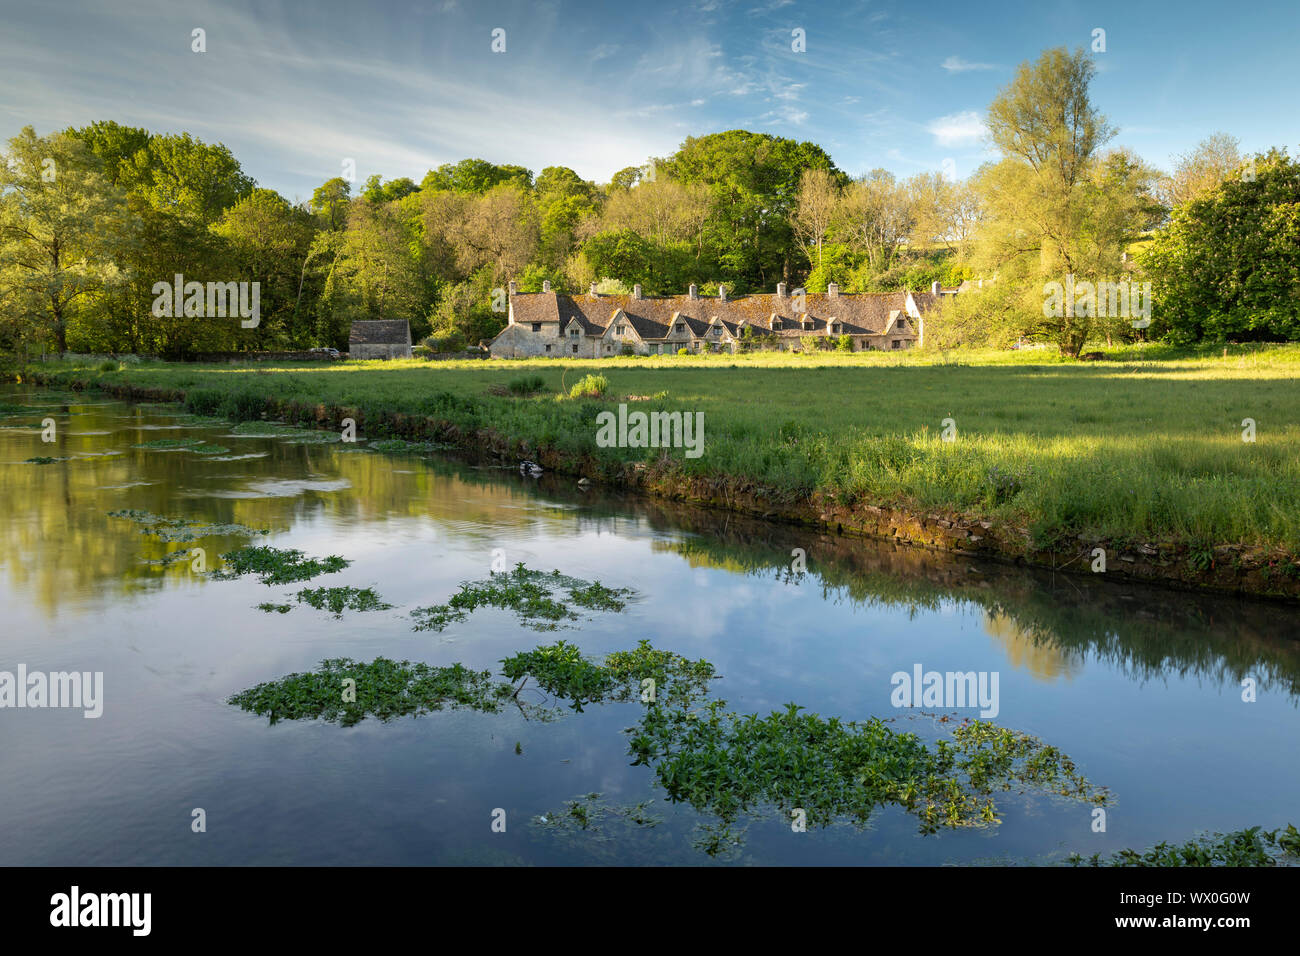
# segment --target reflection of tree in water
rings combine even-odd
[[[1041,640],[1022,629],[1014,618],[1002,612],[985,610],[983,617],[985,631],[1002,645],[1012,666],[1017,669],[1026,670],[1035,677],[1044,680],[1055,680],[1061,677],[1071,681],[1082,669],[1084,663],[1082,654],[1075,649],[1066,649]]]
[[[808,578],[828,600],[857,606],[936,611],[955,599],[983,611],[990,635],[1004,644],[1012,658],[1043,679],[1076,675],[1087,657],[1096,657],[1139,681],[1166,676],[1192,676],[1234,686],[1247,676],[1255,678],[1261,690],[1283,690],[1300,704],[1300,642],[1293,638],[1295,610],[1270,602],[1178,591],[1090,575],[1067,575],[877,541],[819,534],[808,530],[654,502],[644,505],[654,525],[660,520],[698,533],[685,538],[655,543],[659,549],[679,553],[695,567],[707,565],[785,582],[794,546],[807,551]]]

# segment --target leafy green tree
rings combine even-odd
[[[346,224],[351,188],[350,183],[341,177],[334,177],[315,189],[309,204],[310,211],[319,218],[321,228],[333,231],[343,228]]]
[[[421,190],[444,190],[475,194],[482,194],[499,185],[510,184],[525,190],[531,189],[533,184],[531,170],[515,165],[500,166],[481,159],[464,159],[455,164],[445,164],[427,173],[421,184]]]
[[[127,188],[133,184],[134,176],[133,171],[141,166],[148,166],[147,154],[152,135],[146,129],[124,126],[112,121],[96,121],[83,128],[70,128],[67,132],[84,143],[103,162],[103,173],[112,185]],[[141,161],[137,162],[135,156],[145,154]]]
[[[217,222],[224,211],[252,192],[255,184],[224,144],[204,144],[187,133],[179,134],[154,134],[149,140],[147,149],[137,152],[121,166],[123,183],[129,191],[142,195],[157,209],[207,225]]]
[[[314,333],[305,315],[300,323],[301,291],[306,280],[307,264],[315,232],[315,219],[307,210],[294,207],[273,190],[255,189],[250,195],[227,210],[220,221],[211,228],[214,233],[225,240],[227,257],[232,267],[223,280],[259,282],[260,321],[252,337],[260,348],[306,347],[312,343]]]
[[[101,161],[78,138],[62,133],[39,138],[29,125],[11,140],[0,170],[0,298],[5,304],[0,319],[15,326],[9,338],[48,337],[60,353],[67,351],[69,323],[75,312],[93,293],[122,279],[118,261],[128,238],[130,224],[122,191],[105,179]]]
[[[701,137],[688,137],[675,154],[656,166],[656,176],[666,175],[683,184],[702,183],[710,189],[711,207],[705,242],[719,250],[718,259],[723,277],[734,282],[740,291],[768,287],[789,276],[801,259],[790,223],[805,169],[826,169],[841,186],[847,179],[821,147],[814,144],[740,130],[735,130]]]
[[[1158,232],[1140,260],[1152,278],[1155,302],[1151,329],[1179,345],[1204,339],[1300,340],[1300,164],[1275,148],[1230,176],[1213,190],[1174,208],[1171,222]]]
[[[1114,133],[1092,103],[1088,91],[1096,67],[1084,51],[1046,50],[1034,64],[1022,64],[1012,82],[1000,92],[987,111],[990,137],[1003,159],[980,170],[975,180],[989,215],[980,237],[982,265],[1024,294],[1006,299],[1020,305],[1027,335],[1052,339],[1064,354],[1077,356],[1090,336],[1113,328],[1072,303],[1050,315],[1048,308],[1032,309],[1034,295],[1043,306],[1049,282],[1066,283],[1069,276],[1088,281],[1121,278],[1121,255],[1127,240],[1147,225],[1158,207],[1149,196],[1155,173],[1124,151],[1101,156],[1100,149]]]

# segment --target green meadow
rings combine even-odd
[[[1223,543],[1300,552],[1300,346],[1241,345],[1177,351],[1151,344],[1110,350],[1105,361],[1077,362],[1048,351],[706,355],[576,361],[534,360],[442,362],[410,361],[231,366],[155,363],[44,364],[30,371],[51,384],[121,384],[180,391],[194,413],[256,419],[266,399],[351,408],[361,412],[363,438],[381,437],[364,424],[390,412],[427,415],[456,424],[462,434],[488,430],[503,438],[586,458],[599,476],[614,477],[627,462],[644,461],[670,473],[729,479],[784,506],[820,491],[842,505],[888,505],[919,511],[975,515],[1029,529],[1036,547],[1050,547],[1084,535],[1115,542],[1175,542],[1206,550]],[[596,447],[596,415],[627,400],[632,410],[704,412],[704,454],[689,460],[680,449]],[[570,399],[571,386],[595,371],[609,380],[604,397]],[[1254,420],[1254,441],[1243,440],[1245,418]]]

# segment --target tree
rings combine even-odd
[[[805,171],[801,178],[798,196],[791,220],[796,240],[806,256],[814,266],[820,266],[822,259],[822,248],[837,214],[840,198],[839,184],[827,169],[814,168]]]
[[[900,246],[913,230],[912,205],[907,191],[888,170],[876,169],[850,184],[845,190],[834,230],[836,236],[855,249],[866,254],[873,270],[879,272],[887,268]]]
[[[1022,64],[1012,82],[1000,92],[989,108],[987,121],[991,138],[1003,159],[980,169],[975,181],[988,213],[980,241],[983,265],[1024,294],[1016,297],[1004,286],[1003,299],[1023,305],[1026,334],[1052,338],[1064,354],[1077,356],[1090,335],[1101,328],[1091,307],[1032,310],[1033,295],[1053,282],[1064,284],[1071,276],[1081,280],[1117,279],[1121,272],[1121,254],[1126,240],[1147,224],[1151,173],[1128,153],[1099,158],[1099,150],[1115,133],[1089,99],[1089,86],[1096,67],[1082,50],[1072,53],[1062,48],[1045,51],[1035,64]]]
[[[9,142],[9,149],[0,168],[0,284],[10,320],[39,335],[48,333],[60,353],[66,352],[69,322],[76,307],[94,291],[121,278],[115,261],[127,241],[129,226],[123,193],[103,176],[101,161],[77,138],[64,133],[39,138],[30,125]]]
[[[310,211],[319,218],[321,228],[333,231],[343,228],[346,224],[351,187],[350,183],[340,177],[334,177],[315,189],[309,204]]]
[[[260,305],[260,322],[253,337],[261,347],[307,346],[311,340],[311,328],[298,325],[300,298],[315,229],[313,217],[307,210],[294,207],[273,190],[258,189],[230,208],[211,231],[226,241],[227,257],[232,269],[225,281],[239,280],[259,283]]]
[[[1172,174],[1162,179],[1159,188],[1160,199],[1171,209],[1199,198],[1215,190],[1242,166],[1238,139],[1224,132],[1216,132],[1199,143],[1195,149],[1179,156]]]
[[[423,285],[410,252],[410,235],[393,205],[362,202],[353,204],[349,211],[348,223],[322,295],[328,321],[343,323],[355,320],[406,319],[412,323],[413,335],[417,337],[425,319],[422,310]]]
[[[1233,338],[1271,340],[1300,338],[1300,164],[1276,148],[1255,159],[1253,179],[1235,171],[1214,190],[1174,207],[1171,223],[1158,231],[1140,260],[1153,279],[1154,304],[1152,329],[1179,345],[1200,340]]]
[[[455,164],[445,164],[427,173],[421,184],[421,189],[434,190],[445,190],[475,194],[482,194],[499,185],[510,184],[524,190],[532,189],[532,172],[524,167],[513,165],[500,166],[481,159],[464,159]]]
[[[677,152],[655,168],[658,176],[666,176],[685,185],[700,183],[709,188],[711,206],[702,246],[716,249],[721,273],[739,290],[766,287],[788,277],[797,260],[798,250],[790,222],[805,169],[825,169],[840,183],[847,179],[825,152],[815,144],[741,130],[734,130],[701,137],[688,137]]]
[[[224,211],[251,192],[255,185],[226,146],[219,144],[206,144],[186,134],[158,134],[150,137],[147,149],[136,152],[122,168],[122,182],[129,191],[144,196],[156,208],[205,225],[216,222]]]

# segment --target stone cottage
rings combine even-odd
[[[937,305],[943,293],[936,286],[926,293],[842,294],[833,283],[825,294],[788,293],[786,284],[778,283],[776,293],[729,297],[724,290],[716,297],[699,295],[694,284],[685,295],[644,297],[638,284],[630,295],[597,294],[594,284],[586,296],[569,296],[551,291],[549,281],[541,293],[517,293],[516,282],[509,282],[508,325],[489,343],[492,357],[611,357],[628,353],[643,355],[675,354],[680,350],[737,352],[745,341],[759,348],[799,350],[807,337],[836,341],[847,335],[853,351],[906,349],[923,342],[925,313]]]
[[[413,357],[409,322],[405,320],[369,320],[352,322],[349,338],[349,357],[359,359],[388,359]]]

